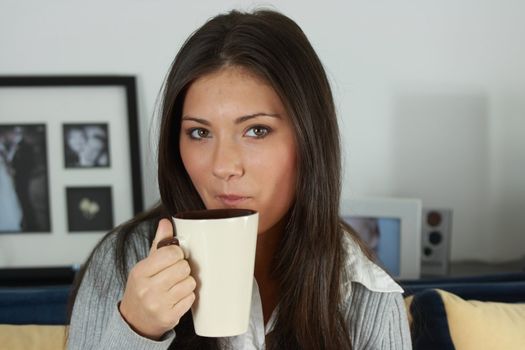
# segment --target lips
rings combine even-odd
[[[217,200],[223,204],[227,206],[237,206],[246,203],[250,198],[250,197],[234,194],[222,194],[216,196]]]

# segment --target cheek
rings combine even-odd
[[[273,170],[277,175],[275,178],[275,182],[274,186],[276,190],[277,194],[276,195],[281,198],[290,201],[289,197],[294,197],[296,188],[296,160],[294,154],[289,154],[285,157],[281,157]]]
[[[190,147],[183,142],[180,142],[180,152],[182,161],[185,169],[197,190],[198,190],[203,181],[202,177],[206,174],[205,170],[207,161],[205,155],[194,148]]]
[[[260,208],[261,213],[260,222],[260,230],[263,232],[270,228],[282,219],[287,213],[294,201],[296,192],[297,170],[297,163],[295,151],[295,147],[288,146],[286,147],[279,147],[279,152],[273,152],[270,157],[265,157],[265,163],[257,166],[258,172],[257,181],[261,187],[262,193]]]

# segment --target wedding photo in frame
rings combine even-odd
[[[52,235],[62,235],[109,231],[114,224],[124,222],[143,210],[135,77],[131,76],[0,76],[0,244],[33,233],[46,233]],[[96,216],[98,221],[88,221]],[[98,190],[90,193],[90,189]]]
[[[48,178],[48,168],[46,146],[46,124],[6,124],[0,123],[0,232],[50,232],[50,220]]]

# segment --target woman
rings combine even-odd
[[[85,131],[80,127],[72,127],[65,130],[65,138],[66,142],[65,153],[65,157],[66,167],[81,167],[80,161],[82,153],[83,153],[87,143],[87,137]]]
[[[258,11],[250,15],[234,11],[210,20],[187,40],[176,57],[165,84],[159,145],[158,174],[161,202],[153,209],[119,228],[100,243],[90,258],[83,273],[72,315],[69,348],[191,349],[410,349],[410,340],[400,287],[367,258],[353,234],[347,232],[338,216],[340,187],[340,153],[337,123],[331,91],[321,63],[300,28],[289,18],[272,11]],[[157,249],[157,243],[174,235],[170,221],[163,219],[180,211],[204,208],[242,207],[259,210],[260,219],[255,268],[256,281],[249,330],[246,334],[229,338],[204,338],[195,335],[189,309],[194,300],[195,281],[179,247],[171,246]]]

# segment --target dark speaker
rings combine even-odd
[[[421,276],[444,276],[449,273],[450,255],[450,249],[452,226],[452,209],[435,209],[423,208],[422,217],[422,233]]]

